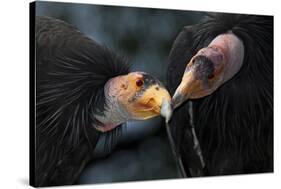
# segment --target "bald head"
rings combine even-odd
[[[171,112],[170,101],[171,103],[171,98],[168,92],[160,81],[154,77],[146,73],[142,72],[131,72],[131,73],[113,78],[108,81],[105,86],[105,91],[106,103],[107,109],[104,116],[99,116],[96,118],[106,125],[112,125],[112,124],[116,126],[123,122],[125,122],[130,119],[139,120],[143,120],[151,118],[160,115],[166,115],[165,112]],[[161,110],[162,105],[165,100],[165,110]]]

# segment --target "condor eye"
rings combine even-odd
[[[140,79],[139,78],[136,82],[136,84],[139,88],[140,87],[143,85],[143,81]]]
[[[214,74],[210,74],[208,77],[208,79],[213,79],[214,78]]]

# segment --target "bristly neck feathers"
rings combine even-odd
[[[209,170],[214,170],[215,174],[220,174],[226,171],[221,168],[228,166],[221,165],[229,163],[222,160],[232,159],[233,164],[227,167],[243,168],[245,172],[258,171],[269,171],[272,167],[272,161],[268,161],[272,156],[273,151],[272,146],[273,141],[272,137],[273,129],[273,95],[272,60],[273,54],[272,37],[272,19],[269,17],[250,17],[244,16],[236,17],[221,15],[226,18],[211,17],[206,24],[204,22],[200,31],[194,35],[199,36],[213,36],[231,30],[236,36],[242,40],[245,48],[243,67],[230,81],[226,83],[211,95],[197,100],[193,100],[194,119],[196,129],[204,155],[207,159],[207,164],[211,165]],[[207,37],[198,43],[197,49],[202,48],[204,42],[209,41]],[[222,20],[226,23],[217,22]]]
[[[123,105],[119,103],[118,98],[118,90],[119,90],[114,83],[117,83],[116,79],[112,78],[106,83],[104,88],[105,106],[104,111],[102,115],[97,114],[95,117],[100,123],[100,124],[93,125],[96,129],[102,132],[106,132],[111,130],[115,128],[121,124],[126,122],[130,117],[130,116],[126,110],[125,110]]]

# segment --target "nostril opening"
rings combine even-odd
[[[150,98],[146,104],[151,106],[155,104],[155,99],[154,98]]]
[[[158,86],[154,88],[157,89],[155,90],[159,91],[159,87]]]

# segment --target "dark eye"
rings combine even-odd
[[[143,85],[143,81],[140,79],[139,78],[136,82],[136,84],[139,88],[140,87]]]
[[[208,77],[208,79],[210,79],[214,78],[214,74],[210,74]]]

